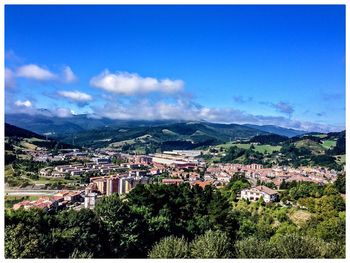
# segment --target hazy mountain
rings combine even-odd
[[[270,133],[272,133],[277,134],[282,136],[286,136],[290,138],[296,136],[308,133],[307,131],[298,130],[294,129],[286,128],[281,127],[272,125],[262,125],[244,124],[244,126],[256,129]]]
[[[51,133],[58,137],[65,136],[85,131],[106,127],[127,127],[150,126],[173,123],[180,122],[175,120],[165,121],[161,120],[153,121],[149,121],[117,120],[113,120],[106,118],[96,119],[98,118],[93,118],[85,114],[77,115],[70,117],[65,118],[55,117],[48,115],[39,115],[17,114],[5,114],[5,122],[9,123],[18,127],[24,128],[40,134]]]

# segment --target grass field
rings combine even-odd
[[[23,140],[20,144],[23,148],[31,150],[34,150],[38,147],[37,146],[27,141]]]
[[[14,204],[18,203],[22,201],[27,200],[33,201],[39,199],[39,196],[6,196],[5,199],[5,208],[12,208]]]
[[[336,156],[337,162],[338,164],[342,165],[346,163],[346,155],[345,154],[343,155],[338,155]]]
[[[273,146],[265,144],[263,145],[254,145],[254,150],[261,153],[265,153],[265,150],[267,153],[271,153],[274,151],[279,151],[281,148],[281,146]],[[251,145],[250,143],[227,143],[225,144],[221,144],[216,146],[216,148],[218,148],[222,147],[226,149],[230,148],[228,147],[236,146],[239,148],[245,149],[249,149]]]
[[[32,180],[31,178],[31,183],[36,184],[47,184],[51,183],[60,182],[63,184],[79,182],[80,177],[76,178],[77,177],[71,177],[71,179],[59,178],[53,178],[39,177],[39,179],[37,180]]]
[[[11,195],[13,196],[7,196],[5,197],[5,201],[9,201],[11,200],[15,201],[28,200],[33,201],[39,199],[39,196],[15,196]]]
[[[293,222],[294,223],[299,226],[301,225],[311,218],[311,213],[307,211],[303,210],[297,210],[289,214],[289,217]]]
[[[122,146],[126,144],[130,145],[136,143],[138,139],[139,140],[142,142],[146,142],[144,141],[153,137],[152,136],[148,134],[145,135],[141,136],[134,139],[126,140],[121,141],[112,143],[110,144],[109,145],[107,148],[117,148]]]
[[[295,143],[295,145],[298,149],[299,148],[303,147],[308,149],[312,151],[312,153],[317,154],[324,154],[325,150],[325,147],[324,147],[320,144],[319,143],[309,139],[304,139]]]
[[[316,137],[321,138],[321,139],[327,137],[327,134],[317,134],[312,136]]]
[[[328,149],[332,148],[336,145],[336,141],[334,140],[325,140],[322,145],[324,148]]]

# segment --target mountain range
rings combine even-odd
[[[106,118],[93,118],[86,114],[74,115],[71,117],[63,118],[37,114],[39,115],[32,115],[20,113],[14,114],[5,114],[5,122],[40,134],[49,133],[58,136],[67,135],[81,132],[100,128],[113,127],[113,128],[120,127],[142,127],[147,126],[151,127],[156,126],[180,123],[184,123],[184,121],[176,120],[156,120],[152,121],[132,120],[114,120]],[[270,125],[261,125],[245,124],[241,125],[235,124],[219,124],[213,123],[213,125],[218,125],[222,127],[232,125],[235,127],[242,126],[264,132],[277,134],[283,136],[291,137],[307,133],[306,131],[291,129]],[[194,122],[197,123],[204,123],[208,124],[209,123],[204,121],[202,122]]]
[[[237,140],[247,140],[258,135],[275,134],[283,136],[291,137],[307,133],[308,132],[269,125],[262,126],[249,124],[240,125],[238,124],[223,124],[200,121],[192,122],[187,122],[176,120],[158,120],[154,121],[130,120],[113,120],[105,118],[98,119],[85,115],[76,115],[67,118],[63,118],[41,115],[15,114],[5,114],[5,122],[23,128],[41,135],[48,135],[52,138],[68,143],[72,143],[79,146],[100,147],[105,147],[117,142],[121,142],[129,140],[135,140],[138,142],[155,144],[164,148],[193,148]]]

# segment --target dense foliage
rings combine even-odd
[[[260,135],[254,136],[251,140],[250,138],[250,142],[263,144],[278,145],[278,144],[287,140],[288,140],[288,137],[275,134],[269,134],[267,135]]]
[[[293,201],[293,206],[281,206],[277,204],[266,204],[261,200],[253,203],[235,198],[241,189],[249,187],[249,183],[237,174],[225,188],[219,190],[208,186],[204,189],[197,186],[191,188],[187,183],[177,186],[156,184],[146,185],[139,185],[123,199],[116,195],[104,197],[100,200],[94,210],[66,211],[56,211],[45,213],[39,210],[6,210],[5,219],[5,254],[7,258],[142,258],[146,257],[157,258],[267,258],[333,258],[345,256],[345,202],[334,185],[319,186],[311,183],[298,183],[286,184],[282,195]]]
[[[330,137],[336,137],[337,139],[336,146],[331,149],[330,149],[326,152],[329,154],[336,155],[340,155],[345,154],[346,148],[346,142],[345,135],[345,131],[343,131],[339,133],[331,133],[327,136]]]
[[[264,164],[263,160],[264,156],[261,152],[254,151],[254,146],[253,146],[249,149],[243,149],[236,146],[234,146],[229,148],[225,156],[222,157],[220,161],[226,163],[235,163],[250,164],[255,163]],[[243,158],[243,161],[239,160],[236,160],[239,158]]]

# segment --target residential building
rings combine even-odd
[[[178,185],[184,182],[184,180],[182,179],[163,179],[162,182],[163,184],[172,185],[170,184]]]
[[[241,191],[241,199],[245,199],[253,201],[256,201],[260,199],[261,196],[263,199],[266,203],[270,202],[277,201],[278,197],[278,195],[277,191],[274,190],[265,186],[264,186],[260,185],[262,186],[257,186],[249,189],[245,189]]]

